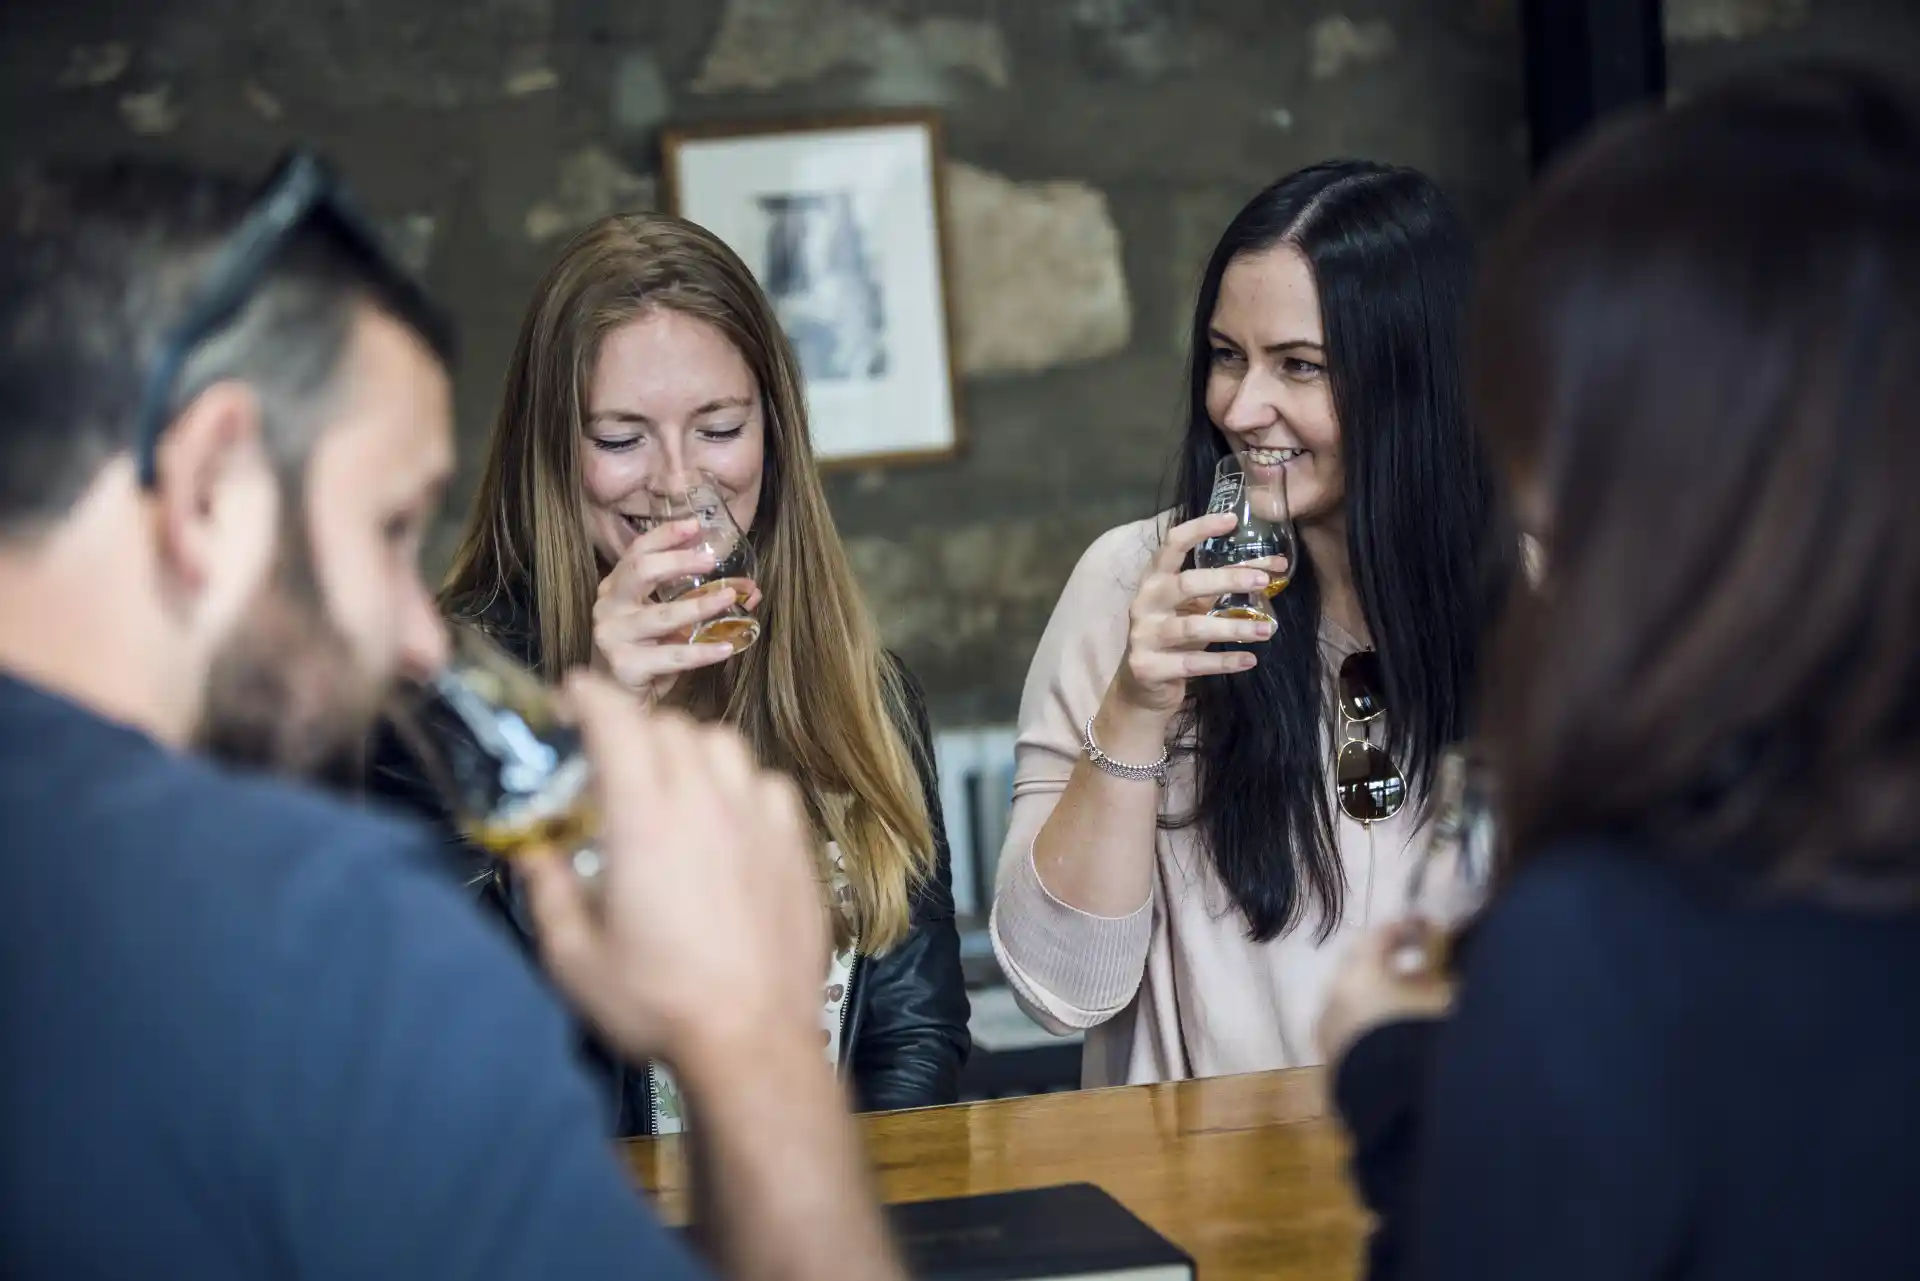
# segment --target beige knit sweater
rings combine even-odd
[[[1323,943],[1313,918],[1267,944],[1252,943],[1191,827],[1155,833],[1156,869],[1151,898],[1129,916],[1103,919],[1055,899],[1038,877],[1031,848],[1081,755],[1081,730],[1100,704],[1124,653],[1129,603],[1158,546],[1165,516],[1109,530],[1084,553],[1057,605],[1029,670],[1020,711],[1012,817],[1001,860],[991,926],[994,949],[1020,1003],[1055,1034],[1086,1031],[1083,1083],[1089,1087],[1228,1074],[1317,1063],[1313,1029],[1333,966],[1356,932],[1404,912],[1406,884],[1420,839],[1414,797],[1394,819],[1368,829],[1332,810],[1349,889],[1344,917]],[[1195,787],[1191,762],[1177,759],[1161,795],[1161,815],[1191,812]],[[1325,622],[1319,637],[1329,688],[1328,759],[1332,758],[1331,674],[1359,642]]]

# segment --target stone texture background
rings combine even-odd
[[[1333,154],[1357,154],[1417,165],[1437,176],[1478,226],[1494,221],[1526,183],[1521,73],[1513,0],[455,0],[6,0],[0,17],[0,164],[35,155],[163,152],[256,169],[294,138],[325,147],[464,326],[458,409],[469,463],[491,418],[502,364],[536,275],[568,232],[598,215],[658,200],[657,134],[663,123],[794,118],[905,105],[937,108],[947,121],[950,258],[967,452],[952,464],[835,476],[834,506],[889,638],[927,682],[937,719],[951,725],[1011,718],[1029,654],[1071,564],[1103,528],[1153,511],[1178,429],[1183,338],[1192,287],[1215,237],[1244,198],[1281,172]],[[1679,92],[1730,69],[1799,52],[1855,53],[1920,70],[1920,5],[1911,0],[1668,0],[1672,77]],[[461,484],[436,544],[439,558],[467,494]]]

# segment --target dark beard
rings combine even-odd
[[[296,776],[331,786],[356,789],[362,779],[367,734],[378,709],[379,691],[370,688],[348,640],[334,624],[322,600],[304,530],[304,510],[288,513],[274,570],[231,639],[212,664],[197,742],[204,753],[241,770]]]

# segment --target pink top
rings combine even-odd
[[[1317,914],[1270,943],[1254,943],[1203,851],[1197,828],[1157,831],[1155,880],[1150,900],[1125,918],[1098,918],[1057,900],[1041,882],[1031,854],[1035,836],[1051,813],[1080,755],[1083,727],[1097,709],[1124,654],[1129,604],[1157,548],[1166,517],[1109,530],[1084,553],[1061,596],[1030,667],[1020,710],[1013,806],[990,926],[995,953],[1024,1009],[1055,1034],[1086,1031],[1083,1082],[1087,1087],[1220,1075],[1318,1063],[1313,1031],[1333,966],[1350,939],[1367,925],[1400,916],[1420,837],[1415,796],[1394,819],[1367,828],[1331,809],[1349,890],[1344,918],[1324,942],[1316,941]],[[1327,670],[1329,767],[1335,726],[1331,681],[1340,661],[1361,644],[1330,623],[1322,622],[1319,647]],[[1159,801],[1162,816],[1191,812],[1194,794],[1193,762],[1176,757]]]

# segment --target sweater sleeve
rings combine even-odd
[[[1032,843],[1054,809],[1080,755],[1083,727],[1098,707],[1125,651],[1128,606],[1157,544],[1154,523],[1140,522],[1107,532],[1084,553],[1061,596],[1030,666],[1021,703],[1011,818],[1001,857],[990,930],[996,956],[1020,1004],[1043,1026],[1059,1035],[1098,1026],[1129,1005],[1143,975],[1152,927],[1153,900],[1123,917],[1101,917],[1078,910],[1055,897],[1042,882],[1033,860]]]

